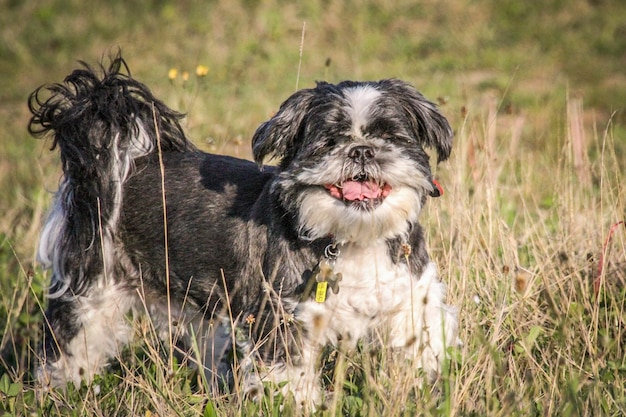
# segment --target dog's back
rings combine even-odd
[[[152,281],[154,287],[162,286],[165,275],[170,275],[170,286],[177,299],[186,299],[201,309],[205,304],[217,306],[224,294],[222,288],[225,283],[233,308],[240,310],[239,305],[253,303],[260,289],[258,280],[251,280],[243,287],[237,281],[250,261],[241,253],[246,253],[249,240],[257,241],[265,236],[261,229],[267,226],[263,217],[253,218],[256,214],[265,212],[267,207],[254,207],[267,201],[259,197],[275,174],[270,167],[261,172],[255,163],[227,156],[195,152],[163,154],[163,167],[155,154],[137,160],[137,175],[131,176],[125,185],[122,215],[119,229],[125,252],[131,256],[134,265],[141,265],[142,279]],[[165,262],[157,261],[165,258],[167,252],[169,272],[165,270]],[[162,208],[165,195],[166,209]],[[160,188],[163,180],[164,194]],[[164,239],[167,234],[167,249]]]

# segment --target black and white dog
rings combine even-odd
[[[84,64],[61,83],[39,88],[29,98],[31,134],[53,133],[52,149],[59,148],[64,173],[40,241],[38,258],[52,272],[40,381],[51,387],[93,378],[133,336],[127,313],[148,312],[162,335],[188,341],[192,334],[203,334],[206,368],[217,370],[226,358],[238,359],[232,369],[243,374],[244,388],[252,392],[262,381],[281,382],[306,407],[322,401],[316,364],[323,346],[341,342],[352,346],[360,339],[379,342],[404,356],[433,379],[440,372],[448,346],[457,345],[457,310],[444,303],[445,287],[428,255],[418,216],[428,197],[441,193],[432,176],[425,147],[435,148],[441,161],[449,157],[453,133],[447,121],[432,103],[405,82],[391,79],[374,82],[317,83],[317,87],[296,92],[283,103],[276,115],[259,127],[253,138],[254,162],[200,152],[186,137],[180,125],[182,116],[154,97],[146,86],[130,77],[125,62],[118,55],[107,68],[94,69]],[[276,167],[259,168],[270,156],[278,162]]]

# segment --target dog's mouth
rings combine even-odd
[[[358,176],[353,178],[347,179],[339,184],[325,184],[324,186],[328,191],[331,196],[346,203],[354,207],[364,209],[371,209],[376,207],[383,202],[386,197],[390,194],[392,188],[389,184],[364,176]]]

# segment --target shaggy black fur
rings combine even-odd
[[[168,294],[189,312],[187,319],[233,317],[240,325],[248,315],[254,315],[253,341],[266,343],[260,354],[267,360],[280,361],[286,351],[298,354],[298,326],[285,326],[285,314],[297,314],[302,288],[334,238],[330,235],[311,239],[298,225],[302,193],[318,185],[299,182],[299,173],[316,168],[336,145],[347,140],[344,132],[350,129],[343,91],[349,88],[368,86],[382,92],[375,111],[363,129],[365,135],[388,140],[388,147],[400,148],[415,165],[415,172],[432,179],[424,146],[435,147],[440,161],[449,157],[453,134],[445,118],[413,88],[396,79],[369,83],[346,82],[335,85],[320,82],[315,88],[300,91],[288,99],[273,118],[259,127],[252,140],[256,163],[200,152],[186,137],[180,125],[182,116],[154,97],[147,87],[130,77],[125,62],[118,55],[108,68],[94,69],[86,65],[65,78],[65,83],[39,88],[31,96],[28,104],[33,115],[28,130],[39,137],[53,132],[52,149],[59,148],[63,167],[63,178],[44,234],[40,256],[53,273],[47,317],[50,325],[45,344],[49,362],[73,353],[68,346],[85,324],[78,312],[79,297],[90,297],[98,285],[120,285],[130,297],[142,292],[148,303],[162,304]],[[407,235],[388,239],[388,254],[395,263],[408,261],[417,277],[429,260],[421,227],[415,221]],[[359,161],[360,171],[349,174],[375,176],[378,170]],[[269,155],[279,159],[278,168],[258,168]],[[423,203],[431,190],[417,184],[415,188]],[[407,258],[401,255],[406,242],[413,248]]]

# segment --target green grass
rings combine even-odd
[[[48,1],[42,2],[0,0],[0,233],[0,415],[278,415],[282,398],[268,394],[260,404],[240,401],[238,395],[211,397],[201,377],[188,366],[168,367],[167,352],[152,336],[147,320],[137,326],[137,339],[113,368],[90,385],[49,393],[36,392],[32,379],[41,337],[43,296],[48,276],[35,264],[34,253],[42,219],[61,174],[57,156],[47,151],[49,144],[26,135],[28,93],[43,83],[60,81],[82,60],[94,63],[120,46],[133,72],[170,106],[189,114],[184,126],[196,144],[206,150],[248,157],[251,133],[297,88],[310,87],[317,80],[404,78],[441,105],[457,133],[452,157],[435,172],[447,194],[429,203],[421,218],[427,230],[430,251],[448,285],[450,303],[460,307],[462,348],[452,353],[449,369],[435,387],[417,385],[414,372],[398,363],[387,351],[327,352],[323,382],[332,399],[323,415],[528,416],[626,415],[626,227],[617,228],[606,251],[600,293],[594,292],[598,261],[611,225],[625,218],[626,104],[626,5],[611,1],[553,0],[540,3],[484,0],[436,2],[392,1],[157,1]],[[194,75],[198,64],[210,68],[205,78]],[[168,79],[169,69],[178,68],[178,78]]]

